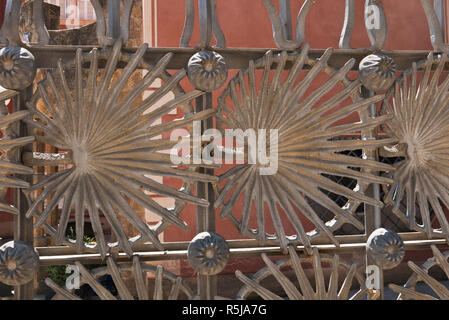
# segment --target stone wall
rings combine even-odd
[[[34,29],[32,24],[33,10],[33,6],[34,0],[29,0],[22,4],[21,11],[19,26],[19,30],[20,34],[24,35],[25,39],[32,43],[37,41],[37,34]],[[43,11],[45,24],[48,30],[55,30],[59,29],[60,21],[60,10],[59,6],[54,5],[44,2],[44,7]]]
[[[60,30],[60,15],[62,11],[60,7],[55,5],[44,2],[44,18],[46,26],[49,31],[50,39],[50,44],[55,45],[99,45],[96,36],[96,23],[92,23],[79,28]],[[37,35],[32,25],[33,9],[34,0],[28,0],[22,5],[19,31],[30,43],[37,42]],[[143,37],[142,21],[142,2],[139,1],[134,5],[131,17],[130,26],[130,39],[125,45],[131,47],[141,45]],[[106,5],[105,14],[107,20],[108,12]],[[121,13],[123,10],[123,5],[121,2]]]

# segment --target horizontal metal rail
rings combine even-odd
[[[80,261],[84,264],[98,264],[103,263],[100,254],[90,254],[58,255],[40,256],[40,262],[41,266],[63,265],[72,264],[76,261]],[[230,258],[245,258],[258,257],[263,253],[272,256],[278,256],[283,255],[281,247],[276,246],[271,247],[230,248]],[[133,254],[139,256],[141,261],[185,260],[187,260],[187,250],[167,250],[163,251],[136,252]],[[332,244],[320,245],[315,245],[321,252],[328,253],[352,253],[356,251],[363,251],[366,247],[366,243],[350,243],[348,244],[343,244],[338,247]],[[428,250],[430,245],[434,245],[447,248],[446,239],[434,239],[432,240],[416,240],[404,241],[406,250]],[[120,253],[114,257],[116,262],[128,262],[132,260],[124,253]],[[302,246],[297,246],[298,251],[305,248]]]
[[[58,60],[68,61],[74,58],[78,47],[87,52],[91,50],[95,46],[70,46],[48,45],[46,46],[31,46],[30,50],[36,58],[36,63],[38,68],[56,68]],[[214,50],[223,56],[227,63],[230,69],[241,69],[247,67],[250,60],[256,60],[264,56],[267,50],[271,50],[275,53],[281,51],[276,48],[271,49],[237,48],[215,48]],[[172,52],[174,55],[168,65],[168,69],[181,69],[186,67],[188,61],[191,57],[199,49],[187,48],[148,48],[145,57],[145,61],[155,63],[166,54]],[[395,61],[398,70],[405,70],[411,67],[412,63],[425,59],[430,51],[428,50],[398,50],[390,51],[384,50],[380,52],[390,57]],[[358,71],[358,65],[365,56],[371,54],[372,51],[361,49],[334,49],[334,53],[328,62],[331,67],[340,68],[352,57],[356,60],[353,69]],[[326,50],[321,49],[311,49],[309,53],[309,58],[320,58]],[[122,51],[130,53],[136,52],[137,48],[129,48],[124,47]],[[449,64],[447,67],[449,71]]]
[[[36,247],[36,249],[41,256],[56,255],[75,255],[77,250],[73,247],[63,246],[50,246],[48,247]],[[240,240],[226,240],[230,248],[238,248],[255,247],[260,248],[277,246],[277,243],[269,240],[267,241],[265,246],[260,246],[256,239],[244,239]],[[366,242],[368,235],[341,235],[336,237],[340,244],[346,244]],[[167,250],[186,250],[190,242],[186,241],[182,242],[163,242],[162,245]],[[404,241],[423,240],[428,240],[424,234],[416,232],[404,232],[399,234]],[[145,252],[146,251],[158,251],[158,249],[150,243],[146,242],[147,243],[141,243],[134,246],[135,251]],[[329,240],[322,238],[316,238],[311,241],[311,245],[325,245],[329,244]],[[445,239],[443,235],[434,235],[432,239]],[[84,248],[86,253],[96,253],[96,249],[89,250],[88,248]]]
[[[77,261],[90,264],[98,264],[102,262],[100,254],[96,253],[75,254],[73,248],[65,247],[37,247],[40,257],[40,261],[42,266],[71,264]],[[134,254],[139,256],[143,261],[182,260],[187,260],[187,252],[188,242],[164,243],[166,250],[162,251],[152,250],[151,244],[147,246],[147,250],[142,250],[143,246],[138,250],[136,250]],[[257,246],[256,240],[229,240],[230,252],[231,258],[243,258],[258,257],[263,253],[274,256],[279,255],[283,255],[282,250],[279,246]],[[313,244],[321,251],[327,253],[350,253],[356,251],[363,251],[366,247],[366,236],[340,236],[340,246],[338,247],[333,244]],[[446,241],[443,237],[440,239],[425,239],[422,234],[416,233],[400,233],[404,242],[406,250],[429,250],[429,246],[433,244],[439,246],[447,247]],[[120,252],[114,256],[118,262],[129,262],[130,258],[124,253]],[[305,248],[302,246],[297,246],[298,251]]]

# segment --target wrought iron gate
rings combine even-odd
[[[442,0],[421,0],[430,28],[433,52],[383,51],[388,27],[381,0],[366,0],[367,31],[372,44],[369,48],[350,48],[350,41],[355,17],[354,0],[346,0],[346,12],[339,49],[313,50],[305,41],[305,20],[314,1],[306,0],[298,15],[294,40],[290,0],[279,0],[280,12],[271,0],[262,0],[271,20],[277,50],[228,48],[219,22],[215,0],[199,0],[199,43],[189,48],[195,17],[194,0],[186,0],[185,24],[179,48],[124,47],[130,36],[130,18],[135,0],[107,0],[108,19],[105,15],[106,1],[90,0],[97,16],[96,33],[99,46],[53,45],[44,21],[43,0],[33,2],[32,27],[36,41],[26,44],[19,33],[20,1],[8,0],[4,23],[0,31],[0,83],[5,89],[1,94],[0,186],[3,199],[9,187],[15,190],[13,205],[1,200],[0,211],[14,215],[14,240],[0,247],[0,281],[13,286],[16,299],[34,298],[34,279],[40,266],[73,265],[80,274],[80,285],[88,284],[101,299],[245,299],[254,293],[264,299],[382,299],[385,293],[383,270],[397,267],[408,250],[432,250],[434,256],[421,266],[407,262],[413,274],[404,286],[390,283],[389,288],[399,294],[398,299],[449,299],[449,290],[428,271],[437,266],[449,277],[446,247],[449,234],[447,211],[449,205],[448,112],[447,46],[442,29]],[[236,296],[219,296],[217,276],[231,258],[261,257],[266,266],[251,276],[235,270],[242,287]],[[188,204],[196,206],[196,237],[189,242],[160,242],[158,235],[172,225],[184,231],[189,227],[181,214]],[[194,288],[177,274],[144,261],[187,260],[198,274]],[[230,222],[246,240],[226,239],[216,233],[216,211]],[[78,293],[47,278],[45,282],[61,299],[81,299]],[[33,248],[35,228],[44,228],[56,245]],[[246,140],[222,146],[217,143],[230,129],[247,133]],[[161,222],[150,226],[135,212],[138,206],[159,215]],[[363,266],[343,260],[342,254],[356,251],[367,255]],[[219,153],[234,162],[223,174],[217,175]],[[169,133],[181,128],[190,135],[188,139],[169,139]],[[173,199],[173,208],[159,204],[151,195],[160,195]],[[401,230],[384,229],[383,216],[402,225]],[[102,285],[97,279],[110,274],[116,292]],[[161,118],[179,108],[184,117],[166,122]],[[178,188],[159,181],[154,177],[172,177],[178,180]],[[86,239],[86,212],[93,228],[94,240]],[[142,94],[157,80],[162,84],[149,97]],[[263,282],[272,277],[282,290],[274,290]],[[194,89],[186,92],[180,82],[187,77]],[[67,233],[72,212],[75,220],[72,238]],[[418,283],[423,281],[434,293],[420,292]],[[112,238],[105,235],[102,220],[112,228]],[[213,109],[213,92],[224,88]],[[125,223],[138,231],[139,236],[131,236]],[[133,274],[134,284],[126,282],[125,272]],[[311,89],[319,77],[326,78],[316,89]],[[240,70],[232,79],[227,78],[230,69]],[[345,119],[355,112],[361,121]],[[86,264],[107,264],[90,270]],[[14,100],[14,109],[7,108],[8,99]],[[216,144],[201,139],[206,133]],[[57,222],[49,223],[56,209]],[[170,92],[172,100],[160,102]],[[179,156],[177,147],[189,152]],[[284,256],[274,262],[268,256]],[[358,70],[358,79],[348,76]],[[240,200],[243,204],[241,211],[236,203]],[[268,153],[277,157],[266,160]]]

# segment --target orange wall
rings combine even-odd
[[[0,25],[4,24],[3,23],[5,7],[6,7],[6,0],[0,0]]]
[[[217,5],[219,20],[226,37],[228,47],[241,47],[272,48],[276,47],[272,37],[271,23],[261,0],[218,0]],[[383,2],[387,17],[389,33],[385,49],[395,49],[399,50],[412,49],[431,49],[426,19],[420,0],[384,0]],[[344,19],[345,5],[345,0],[316,0],[309,13],[306,25],[306,41],[310,43],[312,49],[321,49],[331,47],[337,48]],[[157,4],[158,10],[158,47],[178,47],[184,23],[184,1],[176,0],[159,0]],[[356,0],[356,21],[353,36],[352,47],[365,47],[370,44],[366,34],[363,20],[364,0]],[[292,19],[296,20],[296,15],[304,1],[300,0],[292,0]],[[198,39],[198,20],[197,17],[191,44],[196,44]],[[277,0],[272,2],[277,4]]]
[[[217,2],[219,20],[226,37],[228,47],[276,48],[272,35],[271,22],[261,0],[227,0]],[[420,0],[383,0],[386,13],[389,32],[385,49],[390,50],[432,50],[427,22]],[[310,10],[307,20],[306,33],[306,40],[313,49],[324,49],[330,47],[338,48],[338,43],[344,19],[345,9],[345,0],[317,0]],[[184,2],[177,0],[166,0],[157,2],[158,12],[158,47],[178,47],[184,24]],[[196,235],[196,211],[194,206],[187,206],[181,216],[190,226],[190,232],[181,232],[175,227],[170,227],[164,234],[164,241],[188,241]],[[365,30],[363,16],[364,0],[357,0],[356,5],[356,21],[351,46],[356,47],[366,47],[370,45],[368,37]],[[227,239],[238,239],[242,238],[234,226],[227,220],[220,218],[217,211],[217,232],[221,234]],[[195,46],[198,41],[198,11],[196,7],[196,17],[194,31],[190,45]],[[293,26],[296,22],[296,15],[304,1],[292,1]],[[164,182],[173,186],[179,186],[179,182],[172,178],[165,178]],[[233,211],[238,214],[243,205],[242,197],[237,203]],[[284,220],[287,233],[294,231],[288,221]],[[185,79],[182,84],[187,91],[193,88]],[[223,88],[214,93],[214,107],[216,99]],[[218,175],[230,167],[229,166],[215,171]],[[353,114],[348,119],[357,121],[357,114]],[[237,71],[232,70],[228,76],[233,77]],[[170,115],[165,118],[165,121],[178,116]],[[311,227],[310,223],[304,220],[305,224]],[[325,80],[322,76],[317,82]],[[316,89],[316,85],[308,90]],[[266,231],[274,231],[271,227]],[[255,218],[254,210],[251,217]]]

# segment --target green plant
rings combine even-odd
[[[76,240],[76,233],[73,228],[73,227],[70,226],[69,228],[69,232],[67,233],[67,237],[72,240]],[[83,238],[84,242],[89,243],[95,243],[96,241],[95,236],[89,237],[91,236],[84,235]]]
[[[66,272],[66,265],[62,265],[58,266],[47,266],[45,269],[48,274],[48,277],[54,281],[57,284],[63,287],[65,286],[66,281],[67,277],[71,274],[67,273]]]
[[[66,273],[66,265],[62,265],[60,266],[47,266],[45,269],[48,274],[49,278],[59,285],[64,287],[67,279],[72,273]],[[67,237],[72,240],[76,240],[76,234],[73,227],[69,227],[69,229],[67,233]],[[84,234],[83,238],[84,242],[89,243],[95,243],[96,240],[94,236],[90,237]],[[102,265],[96,265],[93,264],[84,266],[88,269],[93,269]]]

